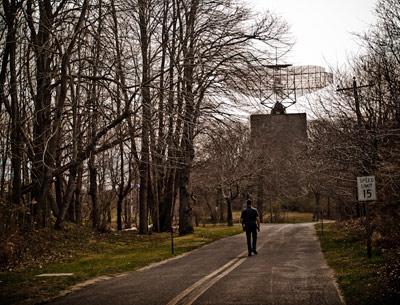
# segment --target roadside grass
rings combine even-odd
[[[276,223],[303,223],[312,222],[313,220],[313,215],[312,213],[304,212],[281,212],[279,221],[276,221]],[[234,211],[233,214],[233,219],[234,223],[239,223],[240,219],[241,211]],[[264,222],[269,222],[270,220],[270,215],[268,212],[264,213]]]
[[[55,296],[77,283],[103,275],[113,276],[124,272],[133,271],[149,264],[173,257],[171,253],[170,233],[161,233],[143,236],[129,232],[115,232],[101,235],[87,234],[82,234],[82,240],[78,243],[66,243],[61,240],[53,242],[52,246],[60,251],[65,251],[70,253],[68,257],[58,261],[43,264],[41,268],[37,266],[14,271],[0,272],[0,305],[19,304],[36,304]],[[195,228],[195,233],[184,236],[174,236],[175,255],[179,255],[221,238],[243,232],[240,226],[209,226]],[[35,276],[43,273],[73,273],[73,276],[53,277],[39,277]],[[78,237],[74,236],[74,240]]]
[[[321,224],[316,224],[317,233],[319,237],[322,250],[329,265],[335,270],[339,286],[344,295],[347,305],[396,305],[385,296],[385,289],[382,285],[381,279],[379,275],[379,271],[382,267],[384,263],[384,257],[375,251],[373,251],[371,259],[367,259],[365,242],[362,239],[362,235],[358,234],[353,234],[334,223],[324,224],[323,233],[321,229]]]
[[[312,213],[302,212],[282,212],[281,217],[282,217],[282,221],[279,222],[281,223],[302,223],[313,222],[313,215]]]
[[[240,221],[241,211],[238,211],[236,210],[232,212],[232,216],[234,224],[235,223],[240,223]]]

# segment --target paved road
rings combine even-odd
[[[259,236],[258,255],[247,258],[247,253],[244,234],[220,240],[194,251],[183,257],[127,274],[123,277],[110,279],[70,294],[51,303],[55,305],[163,305],[263,305],[342,305],[335,283],[332,272],[327,266],[319,247],[313,224],[281,224],[277,225],[263,225]]]

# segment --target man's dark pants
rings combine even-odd
[[[251,254],[251,252],[255,252],[256,251],[257,237],[257,227],[256,223],[249,223],[245,224],[246,237],[247,239],[248,253]]]

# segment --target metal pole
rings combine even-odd
[[[357,125],[360,133],[362,124],[361,117],[362,117],[361,115],[359,99],[358,94],[358,89],[356,79],[357,78],[353,77],[353,91],[355,103],[356,112],[357,120]]]
[[[359,98],[358,93],[358,89],[371,87],[375,85],[372,83],[367,85],[357,86],[356,78],[353,76],[353,83],[351,88],[337,88],[337,92],[350,90],[352,88],[354,96],[357,120],[358,135],[361,139],[362,133],[362,114],[361,114]],[[370,215],[368,207],[368,203],[365,203],[365,221],[366,231],[367,255],[370,259],[372,255],[372,229],[370,221]],[[364,174],[368,174],[365,171]],[[361,169],[364,171],[364,168]]]
[[[368,258],[371,258],[372,256],[372,233],[370,219],[370,214],[369,209],[368,202],[365,203],[366,222],[367,246],[367,254]]]

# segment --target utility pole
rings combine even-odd
[[[359,130],[360,131],[361,131],[362,123],[362,116],[360,108],[360,104],[358,92],[358,89],[373,87],[374,85],[373,83],[366,85],[362,85],[358,86],[357,84],[356,77],[353,77],[353,82],[352,87],[342,88],[337,87],[337,92],[349,91],[353,91],[353,93],[355,104],[357,120],[357,126]]]
[[[374,86],[373,82],[367,85],[363,85],[357,86],[357,82],[355,77],[353,77],[352,87],[342,88],[337,87],[337,92],[350,91],[352,89],[355,103],[355,108],[357,120],[357,128],[360,139],[362,135],[362,129],[363,125],[362,116],[360,108],[360,102],[358,93],[358,89],[373,87]],[[365,215],[365,222],[367,250],[367,255],[370,259],[372,255],[372,228],[370,218],[370,214],[369,207],[367,202],[363,201],[363,207]],[[365,176],[370,173],[366,172],[363,160],[362,161],[362,176]]]

